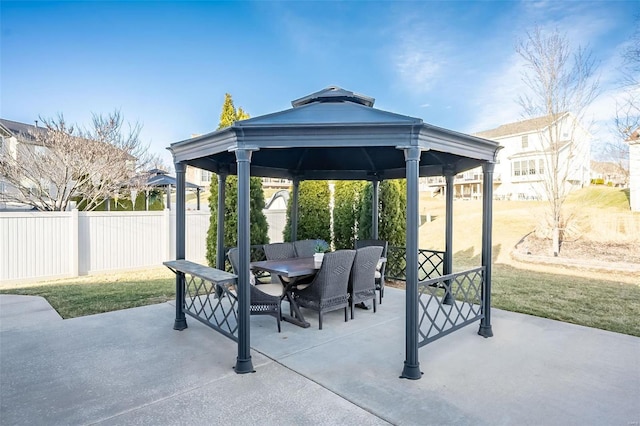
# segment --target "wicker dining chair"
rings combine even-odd
[[[376,270],[375,277],[376,288],[379,292],[379,302],[381,305],[384,292],[386,262],[381,262]],[[364,247],[373,246],[379,246],[383,248],[382,252],[381,257],[387,258],[388,248],[388,242],[384,240],[370,239],[365,240],[356,240],[355,245],[356,249]]]
[[[298,305],[318,312],[319,316],[319,329],[322,330],[323,318],[323,313],[339,309],[344,308],[345,322],[348,321],[348,284],[352,266],[355,256],[355,250],[339,250],[334,252],[326,253],[322,262],[322,266],[309,286],[301,290],[296,290],[293,294]]]
[[[264,244],[264,250],[265,256],[267,260],[278,260],[294,258],[296,257],[296,254],[294,244],[289,242],[280,243]]]
[[[294,244],[290,242],[285,242],[281,243],[264,244],[264,250],[265,256],[267,260],[279,260],[295,258],[296,254]],[[281,283],[285,285],[290,281],[286,278],[272,275],[272,283]]]
[[[304,240],[299,240],[294,242],[294,245],[297,257],[313,257],[317,243],[317,240],[309,239]]]
[[[354,305],[361,302],[372,299],[374,314],[377,310],[376,303],[376,288],[375,279],[376,267],[381,255],[383,248],[379,246],[368,246],[357,249],[351,273],[349,284],[351,319],[354,319]]]
[[[271,284],[250,285],[250,315],[270,315],[275,317],[277,321],[278,332],[281,332],[281,302],[284,291],[282,284],[276,283]],[[234,272],[237,276],[239,270],[238,265],[238,248],[233,248],[228,251],[227,256]]]

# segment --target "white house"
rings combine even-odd
[[[631,211],[640,212],[640,129],[636,129],[627,140],[629,144],[629,166],[630,174],[629,178],[630,198],[630,203]]]
[[[590,149],[591,135],[581,127],[571,113],[562,113],[556,119],[546,116],[506,124],[474,135],[499,142],[503,148],[499,151],[494,173],[494,195],[497,199],[520,200],[546,200],[548,192],[545,188],[550,185],[551,170],[558,170],[559,180],[563,182],[567,191],[590,185]],[[482,170],[477,168],[456,176],[454,182],[455,198],[480,198],[482,191]],[[432,191],[440,191],[444,186],[444,178],[431,178],[426,182]],[[557,151],[550,148],[556,145]],[[552,152],[558,152],[557,157]]]
[[[15,160],[22,150],[28,149],[33,150],[46,150],[47,148],[36,143],[34,135],[38,132],[46,131],[44,128],[4,119],[0,119],[0,157],[5,156],[9,156]],[[14,210],[30,209],[33,207],[18,203],[11,202],[7,200],[7,195],[18,190],[5,180],[0,173],[0,210],[5,210],[9,209]]]

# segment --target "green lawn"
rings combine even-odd
[[[519,265],[509,257],[510,248],[535,225],[535,213],[545,207],[541,202],[494,202],[494,258],[492,295],[494,307],[636,336],[640,336],[640,279],[634,275],[572,270],[555,266]],[[19,288],[3,289],[0,293],[44,296],[64,319],[163,302],[175,298],[175,279],[167,269],[158,269],[100,276],[91,276],[30,285]],[[481,202],[457,201],[454,206],[454,270],[460,270],[480,265],[481,227]],[[577,192],[570,201],[589,213],[593,220],[602,220],[612,213],[628,209],[627,192],[613,188],[591,187]],[[444,249],[444,202],[440,199],[428,199],[421,200],[421,207],[436,219],[420,227],[420,248]]]
[[[36,295],[44,297],[61,316],[65,319],[158,303],[175,299],[175,279],[169,271],[154,272],[153,273],[143,272],[120,274],[116,276],[104,276],[86,277],[19,288],[0,290],[0,294]]]
[[[640,336],[640,285],[620,283],[607,280],[560,275],[514,268],[508,265],[496,264],[493,269],[493,307],[636,336]],[[47,299],[64,319],[163,302],[175,298],[175,281],[169,272],[160,271],[152,273],[137,273],[121,274],[117,277],[85,277],[79,279],[0,291],[4,293],[42,296]]]
[[[518,269],[508,265],[495,265],[493,269],[492,290],[492,305],[496,308],[538,316],[640,337],[640,285],[597,279],[554,274]]]

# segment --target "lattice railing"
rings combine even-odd
[[[444,252],[424,249],[419,249],[418,256],[418,280],[423,280],[437,277],[442,275],[443,271]],[[406,251],[405,247],[390,246],[388,250],[386,272],[385,274],[387,279],[406,280]]]
[[[484,266],[473,269],[419,282],[418,286],[419,302],[419,347],[446,335],[483,317],[482,308],[482,290],[484,283]],[[447,292],[453,297],[445,298]],[[451,303],[445,304],[445,299]]]
[[[233,340],[237,342],[238,320],[238,306],[235,285],[231,284],[225,285],[219,285],[198,277],[187,274],[185,274],[185,294],[184,313],[200,321]]]

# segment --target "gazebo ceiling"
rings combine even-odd
[[[406,177],[403,147],[417,146],[422,150],[420,162],[420,176],[441,176],[445,168],[450,168],[456,173],[473,168],[486,161],[493,161],[500,146],[496,142],[429,125],[417,118],[397,114],[373,108],[374,99],[336,87],[331,87],[293,101],[293,108],[237,122],[227,128],[191,139],[171,144],[169,148],[176,161],[218,173],[223,172],[236,174],[236,157],[234,151],[238,149],[252,149],[251,172],[253,176],[311,179],[389,179]]]

